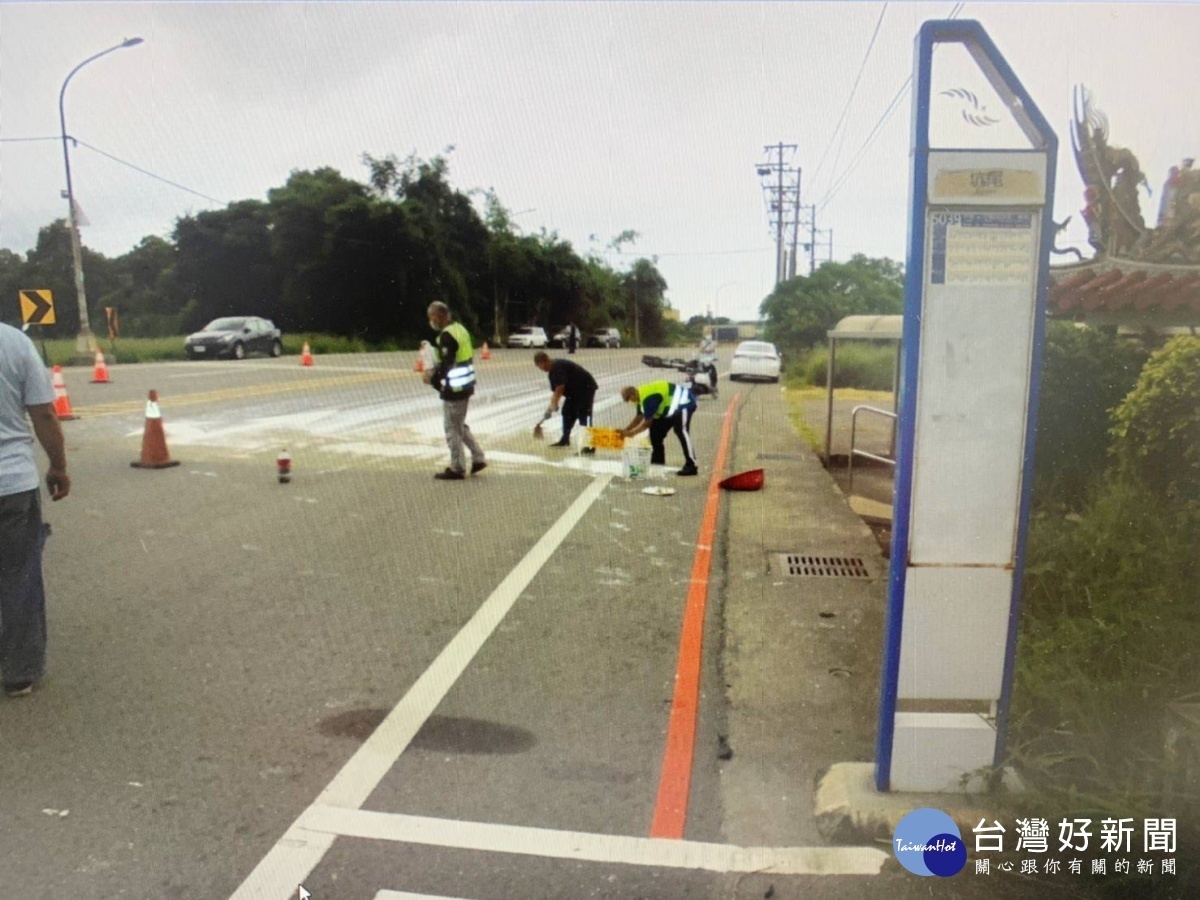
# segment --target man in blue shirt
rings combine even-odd
[[[33,344],[26,335],[11,326],[0,324],[0,669],[5,693],[14,698],[28,695],[45,674],[46,621],[41,549],[47,532],[41,517],[38,473],[33,448],[35,436],[50,460],[45,482],[54,502],[67,496],[70,490],[62,431],[53,407],[54,389]]]

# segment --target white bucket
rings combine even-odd
[[[627,446],[622,451],[622,477],[626,479],[643,479],[650,476],[651,448],[643,446]]]

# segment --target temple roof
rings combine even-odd
[[[1054,317],[1101,324],[1163,326],[1200,326],[1200,266],[1163,264],[1098,255],[1094,259],[1071,265],[1051,268],[1047,305],[1049,314]]]

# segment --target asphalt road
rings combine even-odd
[[[295,359],[118,366],[109,385],[91,385],[84,370],[69,370],[66,383],[79,420],[64,423],[74,484],[71,498],[46,510],[54,531],[46,555],[51,640],[49,677],[31,699],[0,702],[0,878],[5,899],[231,897],[340,773],[364,793],[362,808],[419,829],[436,820],[490,825],[498,851],[485,853],[449,842],[337,838],[303,879],[314,898],[371,898],[386,890],[469,897],[721,895],[719,875],[660,865],[616,865],[508,851],[567,832],[646,839],[652,818],[672,694],[682,615],[722,405],[705,397],[694,425],[704,476],[675,483],[677,495],[658,499],[617,478],[618,457],[581,458],[531,439],[549,391],[527,352],[499,351],[483,363],[469,421],[490,455],[489,470],[463,483],[440,483],[430,477],[445,461],[439,401],[412,370],[412,353],[322,358],[306,370]],[[667,373],[643,368],[639,351],[583,351],[575,357],[599,377],[598,423],[625,424],[618,388]],[[372,784],[351,761],[385,716],[425,690],[427,717],[408,720],[415,733]],[[720,817],[716,754],[696,754],[687,842],[718,842]],[[161,471],[137,470],[145,396],[158,389],[171,454],[182,465]],[[716,748],[721,714],[713,655],[705,660],[699,747]],[[273,459],[286,446],[295,461],[292,484],[277,484]],[[494,616],[469,653],[459,642],[482,612]],[[248,896],[297,896],[284,874]],[[683,462],[671,436],[667,461]]]

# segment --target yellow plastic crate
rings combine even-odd
[[[590,440],[589,445],[597,449],[620,450],[625,447],[625,438],[617,429],[592,427],[588,429]]]

